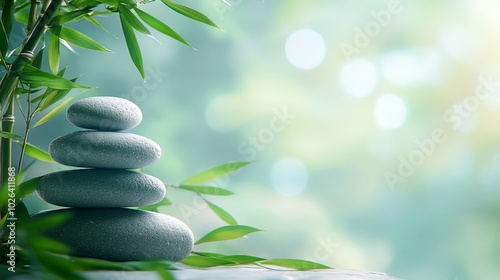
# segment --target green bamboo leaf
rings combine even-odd
[[[5,1],[1,1],[2,7],[2,11],[1,20],[4,32],[5,32],[5,37],[7,41],[10,36],[12,28],[14,15],[15,15],[15,2],[17,1],[11,0],[3,0]],[[7,46],[4,47],[7,48]],[[1,52],[4,53],[6,52]]]
[[[234,194],[234,193],[225,189],[211,186],[202,186],[184,185],[180,185],[179,188],[182,189],[202,194],[212,195],[221,196],[225,196]]]
[[[2,138],[13,139],[20,138],[22,137],[14,133],[8,132],[0,131],[0,137]]]
[[[172,204],[167,198],[164,198],[163,200],[155,204],[151,205],[144,206],[138,207],[138,209],[157,212],[160,210],[158,208],[162,206],[168,206]]]
[[[115,262],[97,259],[72,257],[71,260],[82,270],[86,271],[105,270],[121,270],[130,271],[135,270],[126,262]]]
[[[249,164],[251,162],[232,162],[228,163],[222,164],[204,171],[194,176],[183,181],[181,184],[191,185],[195,185],[211,181],[227,175]]]
[[[127,21],[129,25],[138,31],[144,34],[152,36],[147,27],[143,24],[139,20],[128,8],[123,5],[119,5],[119,9],[120,17],[122,17]]]
[[[224,226],[216,229],[210,232],[204,236],[194,243],[196,245],[208,242],[222,241],[226,240],[230,240],[242,237],[248,234],[255,232],[261,231],[262,230],[251,227],[242,225],[231,225],[227,226]]]
[[[232,265],[237,264],[231,261],[230,261],[213,257],[200,256],[190,255],[180,262],[183,264],[194,267],[203,268],[220,266],[227,265]]]
[[[67,27],[56,26],[51,28],[59,37],[68,42],[77,46],[93,50],[104,51],[111,51],[93,39],[86,35],[74,29]]]
[[[53,163],[55,162],[48,153],[37,147],[29,143],[28,142],[25,149],[25,153],[34,158],[41,161]]]
[[[67,90],[59,90],[48,88],[47,88],[45,92],[43,94],[38,96],[32,100],[32,102],[36,102],[43,101],[42,105],[37,110],[40,112],[46,109],[65,97],[70,91],[69,89]],[[57,77],[58,76],[62,77],[66,71],[67,67],[65,67],[57,73]],[[77,78],[76,78],[69,80],[72,82],[76,82]]]
[[[39,176],[26,181],[18,185],[16,189],[16,197],[17,199],[21,199],[34,192],[43,176]]]
[[[247,255],[225,255],[217,253],[209,252],[192,252],[192,254],[200,256],[221,259],[229,261],[235,264],[236,265],[251,264],[262,261],[265,261],[266,259],[259,257]]]
[[[52,110],[38,121],[33,127],[34,128],[46,122],[52,118],[64,108],[74,97],[73,97],[66,99],[66,100]]]
[[[227,256],[219,257],[219,258],[233,262],[239,265],[250,264],[257,263],[255,262],[265,261],[266,259],[254,256],[246,255],[231,255]]]
[[[91,15],[84,15],[84,18],[91,23],[103,30],[107,32],[108,32],[107,30],[101,23],[91,16],[92,15],[97,14],[93,12]]]
[[[210,257],[220,258],[225,256],[226,255],[218,253],[210,252],[201,252],[193,251],[192,254],[201,256]]]
[[[162,0],[163,3],[173,10],[180,14],[192,19],[203,23],[220,29],[215,23],[206,16],[203,14],[193,9],[177,3],[173,1],[169,0]]]
[[[32,61],[31,65],[39,69],[40,69],[43,61],[43,56],[44,48],[42,48],[35,56]]]
[[[186,45],[190,47],[192,47],[187,41],[172,29],[164,23],[147,13],[137,8],[134,8],[134,9],[140,18],[146,23],[153,28],[162,33]]]
[[[59,256],[61,255],[52,254],[48,252],[43,250],[38,250],[37,260],[43,265],[44,269],[57,276],[56,280],[57,279],[85,280],[86,278],[79,272],[77,272],[78,268],[75,264],[71,262],[66,258]]]
[[[86,7],[90,6],[91,7],[96,6],[100,4],[105,4],[113,6],[114,5],[118,5],[118,0],[98,0],[94,1],[84,0],[73,0],[72,2],[71,0],[71,5],[75,7]]]
[[[42,233],[46,231],[59,225],[71,217],[71,212],[60,212],[58,213],[53,213],[52,215],[48,215],[43,217],[37,217],[33,219],[28,223],[24,223],[19,226],[23,228],[22,229],[32,233],[35,235],[35,233]]]
[[[59,71],[60,59],[60,44],[59,35],[54,32],[51,35],[49,43],[48,53],[48,57],[49,67],[52,72],[52,73],[56,73]]]
[[[218,206],[204,199],[207,204],[212,210],[215,214],[225,222],[230,225],[235,225],[239,223],[229,214],[229,213]]]
[[[81,9],[72,11],[58,15],[57,16],[53,18],[49,24],[51,26],[56,26],[54,25],[60,26],[78,20],[89,13],[91,10],[87,8],[83,9]]]
[[[25,25],[28,23],[29,14],[27,10],[22,10],[18,12],[14,15],[15,20]]]
[[[55,89],[65,90],[69,89],[78,88],[82,88],[91,89],[92,87],[87,86],[75,83],[71,81],[51,73],[45,72],[30,65],[26,65],[24,71],[20,74],[20,78],[26,83],[35,86],[43,86]]]
[[[328,269],[332,268],[325,265],[314,262],[304,260],[292,259],[270,259],[272,260],[268,260],[259,262],[260,264],[278,266],[298,270],[305,271],[303,270],[324,269]]]
[[[40,95],[35,98],[31,100],[31,103],[34,103],[38,102],[43,99],[47,98],[51,92],[55,91],[55,89],[47,88],[44,94]],[[63,77],[67,69],[67,66],[57,72],[56,75],[60,77]],[[73,79],[69,81],[75,82],[76,80],[77,79]],[[49,59],[50,61],[50,56]],[[49,48],[50,49],[50,45]],[[50,52],[50,50],[48,51]]]
[[[48,238],[40,236],[31,236],[29,241],[31,246],[35,248],[37,249],[35,250],[41,250],[49,252],[63,254],[67,254],[70,252],[69,248],[65,245],[63,244]]]
[[[5,28],[2,21],[0,19],[0,61],[4,61],[8,47],[8,36],[6,32]]]
[[[139,46],[133,29],[126,19],[122,12],[120,14],[120,20],[125,39],[128,48],[129,54],[134,64],[140,73],[142,78],[145,78],[144,68],[143,64],[141,51]]]

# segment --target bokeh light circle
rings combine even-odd
[[[375,108],[375,114],[376,120],[380,126],[385,128],[390,129],[396,128],[400,126],[405,122],[407,113],[407,109],[405,104],[403,100],[399,96],[392,94],[388,94],[379,98],[376,103]]]
[[[407,51],[401,50],[395,50],[383,55],[381,64],[383,73],[386,79],[393,84],[403,86],[408,85],[416,81],[420,78],[420,66],[419,59],[413,54]]]
[[[324,60],[326,53],[326,47],[324,37],[316,31],[309,29],[299,29],[292,33],[287,39],[285,45],[285,53],[287,58],[291,64],[300,69],[307,70],[313,69],[319,66]]]
[[[357,59],[349,62],[342,68],[340,75],[340,83],[343,89],[350,95],[356,97],[362,97],[366,96],[372,92],[375,88],[378,82],[378,75],[375,66],[370,62],[366,60],[361,59]]]

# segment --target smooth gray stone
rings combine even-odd
[[[69,107],[66,115],[68,121],[78,127],[103,131],[114,131],[130,129],[137,126],[142,120],[142,113],[139,107],[135,104],[125,99],[108,96],[102,96],[98,97],[93,97],[82,99],[76,102]]]
[[[194,240],[192,232],[186,224],[176,218],[166,215],[153,212],[124,208],[67,208],[65,209],[42,211],[32,216],[33,222],[51,217],[53,218],[59,215],[66,215],[70,216],[55,227],[45,232],[45,236],[68,246],[70,250],[70,255],[82,257],[103,259],[113,261],[167,260],[172,261],[180,261],[190,254]]]
[[[147,138],[135,134],[116,132],[88,131],[78,131],[64,135],[53,140],[49,146],[49,153],[56,162],[66,165],[80,167],[127,169],[142,168],[153,164],[161,157],[161,149],[157,143]]]
[[[150,175],[142,173],[118,169],[83,169],[79,170],[73,170],[56,172],[45,175],[38,184],[37,193],[44,201],[54,205],[70,207],[134,207],[154,204],[160,201],[164,198],[166,190],[162,181]]]

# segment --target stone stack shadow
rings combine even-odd
[[[74,256],[104,259],[114,261],[160,260],[179,261],[189,255],[193,246],[193,235],[189,227],[179,220],[170,216],[153,212],[127,208],[150,205],[160,202],[164,198],[166,189],[162,181],[152,176],[132,170],[143,168],[155,163],[161,157],[161,150],[158,144],[147,138],[135,134],[123,132],[136,126],[142,121],[142,111],[133,103],[124,99],[113,97],[91,97],[76,102],[67,109],[67,120],[76,126],[87,130],[73,132],[54,139],[49,146],[49,153],[56,162],[82,169],[68,170],[47,174],[39,182],[37,193],[43,200],[51,204],[68,208],[40,212],[32,216],[33,219],[42,219],[52,216],[68,214],[68,218],[64,219],[62,223],[46,232],[48,237],[67,245]]]

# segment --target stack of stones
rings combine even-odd
[[[51,204],[68,208],[40,212],[34,215],[33,219],[41,219],[67,212],[69,217],[60,224],[47,232],[47,236],[68,246],[73,256],[96,258],[117,261],[159,260],[180,261],[191,252],[193,245],[193,234],[186,224],[173,217],[153,212],[127,208],[151,205],[163,200],[165,193],[165,186],[162,181],[152,176],[131,170],[147,167],[160,159],[161,149],[154,141],[136,134],[119,132],[136,126],[142,121],[142,114],[139,108],[130,101],[114,97],[92,97],[78,101],[68,108],[67,119],[76,126],[87,130],[73,132],[53,140],[49,147],[49,153],[55,161],[65,165],[85,168],[57,172],[46,175],[39,182],[37,193],[43,200]]]

